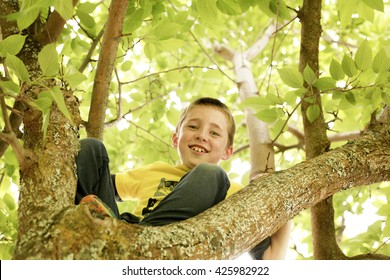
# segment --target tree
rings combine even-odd
[[[343,189],[389,180],[389,126],[386,116],[376,122],[377,114],[389,101],[388,89],[390,61],[385,49],[376,49],[374,58],[369,43],[356,36],[339,33],[339,42],[324,41],[328,52],[322,66],[309,55],[318,55],[319,46],[305,46],[315,36],[320,37],[319,15],[323,11],[319,1],[285,4],[281,1],[263,1],[261,5],[251,1],[193,1],[191,9],[179,1],[126,1],[115,0],[99,2],[45,1],[22,1],[19,8],[17,1],[0,1],[2,16],[0,23],[3,37],[0,48],[3,65],[1,95],[4,131],[1,135],[4,170],[3,181],[17,181],[16,165],[20,171],[20,187],[18,236],[14,258],[158,258],[233,258],[243,253],[302,211]],[[126,163],[117,156],[131,149],[132,163],[155,161],[158,157],[176,161],[177,157],[167,141],[171,132],[168,123],[174,124],[179,113],[177,97],[183,100],[194,99],[195,93],[219,96],[231,104],[238,121],[242,120],[243,108],[250,108],[261,121],[270,123],[272,142],[286,156],[293,141],[287,135],[289,131],[302,138],[295,127],[304,116],[305,149],[309,160],[288,169],[267,175],[253,181],[240,193],[193,219],[161,228],[144,228],[109,219],[102,219],[85,207],[73,205],[75,186],[74,158],[77,153],[79,126],[85,127],[87,135],[100,138],[104,136],[115,166],[122,166]],[[248,43],[241,39],[230,40],[221,36],[227,29],[248,31],[248,39],[266,27],[269,17],[279,22],[291,20],[273,36],[252,71],[268,87],[257,86],[259,94],[266,92],[265,97],[255,95],[238,104],[234,86],[241,80],[233,78],[228,67],[207,47],[215,38],[239,50]],[[334,30],[354,29],[365,30],[366,19],[374,20],[374,10],[384,11],[383,2],[356,1],[359,22],[340,0],[337,4],[342,26]],[[332,124],[334,130],[368,130],[358,139],[318,157],[328,149],[325,123]],[[288,47],[297,30],[293,20],[294,15],[302,21],[302,52],[298,71],[296,49]],[[389,236],[387,222],[376,230],[381,254],[370,254],[362,257],[385,258],[390,247],[382,241]],[[10,221],[15,212],[13,197],[6,192],[2,201],[8,210],[0,213]],[[343,50],[329,51],[335,43],[354,44],[353,56]],[[237,131],[238,145],[247,146],[244,121]],[[315,253],[315,258],[346,258],[343,254]],[[308,20],[307,13],[316,11],[316,30]],[[267,16],[254,25],[249,19],[260,13]],[[143,149],[130,148],[146,146],[159,152],[145,154]],[[360,117],[360,125],[347,115],[352,113]],[[18,138],[23,119],[23,146]],[[245,161],[249,154],[239,151],[240,160]],[[16,238],[11,231],[3,240]],[[328,17],[335,17],[334,10],[328,9]],[[275,76],[274,62],[281,66]],[[348,123],[347,127],[340,125],[338,119]],[[341,64],[336,58],[338,54],[342,57]],[[380,206],[383,213],[386,208],[386,204]],[[294,147],[303,148],[299,141]],[[324,112],[330,112],[331,118],[325,116]],[[130,126],[122,131],[117,127]],[[13,149],[4,149],[10,143]],[[233,31],[231,38],[238,38]]]

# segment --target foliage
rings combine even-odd
[[[292,127],[302,130],[302,124],[299,106],[303,94],[314,87],[321,91],[325,118],[329,128],[329,136],[344,132],[363,130],[373,114],[385,104],[390,105],[390,57],[388,19],[385,15],[390,6],[384,1],[353,0],[355,5],[346,0],[324,0],[322,20],[323,32],[320,49],[320,72],[318,76],[307,66],[302,73],[298,71],[300,26],[294,17],[302,1],[195,0],[191,1],[138,0],[129,2],[125,24],[112,78],[106,121],[105,140],[111,159],[111,167],[114,172],[159,160],[175,163],[179,160],[176,151],[171,147],[170,140],[181,110],[187,102],[204,95],[220,98],[229,105],[238,124],[235,145],[237,151],[229,162],[222,163],[232,177],[244,184],[248,183],[248,142],[243,110],[248,107],[254,109],[258,118],[270,124],[271,136],[278,145],[277,169],[284,169],[304,160],[304,152],[299,145],[299,139],[288,129]],[[17,56],[25,42],[25,36],[20,33],[0,40],[0,57],[4,58],[12,79],[0,82],[7,104],[12,105],[27,83],[45,87],[46,80],[55,78],[59,86],[42,91],[36,100],[27,100],[28,104],[43,112],[43,134],[47,126],[47,121],[53,102],[70,119],[69,113],[60,95],[60,88],[75,90],[80,101],[80,110],[83,120],[87,121],[100,44],[94,45],[99,40],[108,12],[109,0],[82,1],[72,10],[71,1],[23,0],[19,12],[8,17],[16,20],[21,30],[29,26],[40,15],[43,22],[49,6],[54,7],[64,18],[69,19],[58,44],[44,47],[38,58],[43,75],[32,81],[26,66]],[[370,252],[389,254],[390,246],[382,243],[390,238],[389,185],[383,184],[342,192],[334,197],[337,225],[342,229],[346,222],[346,213],[364,214],[363,207],[371,202],[380,215],[368,224],[368,230],[348,240],[341,234],[341,243],[347,254]],[[221,43],[237,50],[245,50],[257,41],[271,21],[279,20],[280,30],[251,66],[258,86],[259,96],[242,102],[238,100],[237,88],[232,67],[214,53],[213,44]],[[9,148],[1,160],[0,217],[0,259],[10,258],[17,229],[17,194],[13,189],[18,183],[18,164],[13,151]],[[306,249],[304,253],[298,247],[291,250],[294,258],[310,258],[312,250],[310,241],[308,212],[303,212],[295,218],[292,244]],[[307,111],[308,120],[315,121],[321,108],[313,104]],[[131,204],[121,206],[122,211],[131,208]],[[82,128],[81,137],[87,136]],[[342,143],[332,143],[332,148]],[[4,67],[0,71],[5,76]]]

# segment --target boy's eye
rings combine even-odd
[[[213,136],[220,136],[220,134],[214,131],[212,131],[209,133]]]
[[[187,126],[188,128],[193,130],[197,128],[195,125],[189,125]]]

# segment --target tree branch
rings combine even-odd
[[[278,27],[277,23],[269,25],[269,26],[265,31],[262,37],[253,44],[249,49],[244,52],[244,57],[246,57],[246,59],[250,61],[255,57],[261,53],[268,44],[270,40],[274,35],[278,29]]]
[[[128,0],[112,0],[109,14],[103,37],[102,45],[97,66],[92,95],[87,127],[87,132],[89,137],[93,137],[99,139],[103,139],[103,132],[108,99],[108,95],[110,83],[118,48],[119,43],[122,36],[122,29],[128,3]]]
[[[91,58],[100,40],[104,33],[104,29],[102,29],[97,36],[97,37],[92,40],[92,42],[91,47],[90,47],[88,52],[87,55],[83,61],[82,65],[80,66],[78,70],[82,73],[85,69],[90,61],[91,61]]]
[[[5,126],[4,132],[0,133],[0,139],[11,145],[16,155],[21,171],[25,166],[25,154],[24,149],[20,142],[18,140],[16,135],[13,130],[13,128],[7,113],[7,109],[5,101],[3,95],[0,95],[0,101],[1,109]],[[1,88],[0,91],[2,91]]]
[[[15,259],[64,259],[70,256],[75,259],[230,259],[235,258],[246,252],[266,237],[272,234],[300,212],[314,205],[337,192],[352,187],[390,180],[390,167],[387,163],[390,159],[390,126],[382,125],[341,147],[282,171],[267,174],[253,181],[245,188],[214,207],[191,219],[161,227],[152,227],[128,224],[119,220],[108,218],[95,218],[85,214],[85,206],[80,205],[66,209],[56,217],[48,233],[43,232],[39,242],[31,240],[33,246],[24,245],[25,250],[15,255]],[[389,256],[375,255],[379,258],[389,259]]]
[[[40,33],[36,34],[35,39],[43,45],[45,45],[56,42],[62,31],[66,22],[57,11],[53,11],[55,12],[51,13],[43,29]],[[73,0],[73,6],[77,5],[78,0]]]

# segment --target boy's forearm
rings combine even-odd
[[[271,246],[264,252],[263,259],[266,260],[280,260],[285,259],[285,257],[287,252],[292,221],[290,220],[283,226],[271,236]]]

